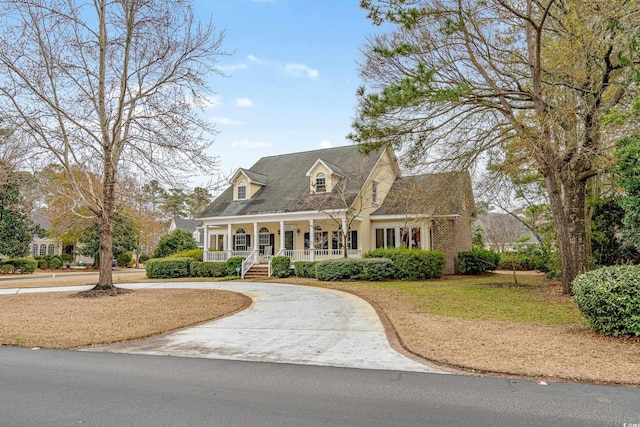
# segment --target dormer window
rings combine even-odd
[[[315,180],[315,188],[316,192],[326,192],[326,177],[324,173],[320,172],[316,175]]]
[[[237,196],[238,200],[242,200],[246,199],[246,185],[244,181],[239,181],[237,185]]]

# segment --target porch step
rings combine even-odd
[[[252,279],[257,278],[268,277],[269,273],[269,269],[268,265],[261,265],[257,264],[253,266],[252,266],[250,270],[245,274],[244,278],[247,279]]]

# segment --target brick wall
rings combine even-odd
[[[443,274],[455,274],[456,270],[456,261],[458,252],[471,250],[472,239],[471,228],[471,219],[468,214],[455,218],[435,219],[433,223],[433,245],[434,249],[440,250],[445,254],[446,262]]]

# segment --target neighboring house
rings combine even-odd
[[[539,243],[533,234],[523,223],[524,218],[520,220],[512,215],[507,213],[488,213],[477,215],[477,223],[484,231],[484,240],[485,248],[498,252],[514,251],[519,245],[527,245]]]
[[[474,215],[474,203],[469,173],[463,172],[402,177],[392,149],[381,149],[366,156],[360,153],[356,145],[260,158],[250,169],[239,168],[230,179],[230,186],[204,210],[201,216],[204,238],[205,261],[223,261],[234,255],[245,256],[242,275],[253,265],[268,261],[270,255],[288,255],[292,261],[337,258],[344,256],[342,235],[347,236],[347,255],[358,258],[361,253],[379,247],[411,247],[443,250],[447,259],[445,273],[454,273],[457,252],[471,249],[471,222]]]
[[[59,238],[47,237],[41,238],[35,235],[30,246],[30,256],[45,255],[60,255],[62,252],[62,243]],[[50,229],[52,224],[39,212],[35,210],[32,216],[32,221],[36,224],[40,226],[40,228],[46,231]]]
[[[168,231],[169,233],[177,229],[181,229],[192,233],[193,238],[197,241],[198,248],[204,248],[204,231],[202,225],[202,221],[193,219],[174,218],[171,222]]]

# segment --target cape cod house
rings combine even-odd
[[[402,177],[393,151],[387,147],[364,156],[355,145],[265,157],[248,169],[240,168],[231,177],[230,186],[201,213],[205,261],[224,261],[231,256],[244,256],[242,276],[256,264],[267,264],[271,255],[289,256],[293,262],[300,260],[321,260],[346,256],[359,258],[363,252],[380,247],[408,247],[443,250],[447,259],[445,273],[454,273],[456,256],[459,251],[471,250],[471,222],[474,215],[474,203],[469,174],[465,171]]]

